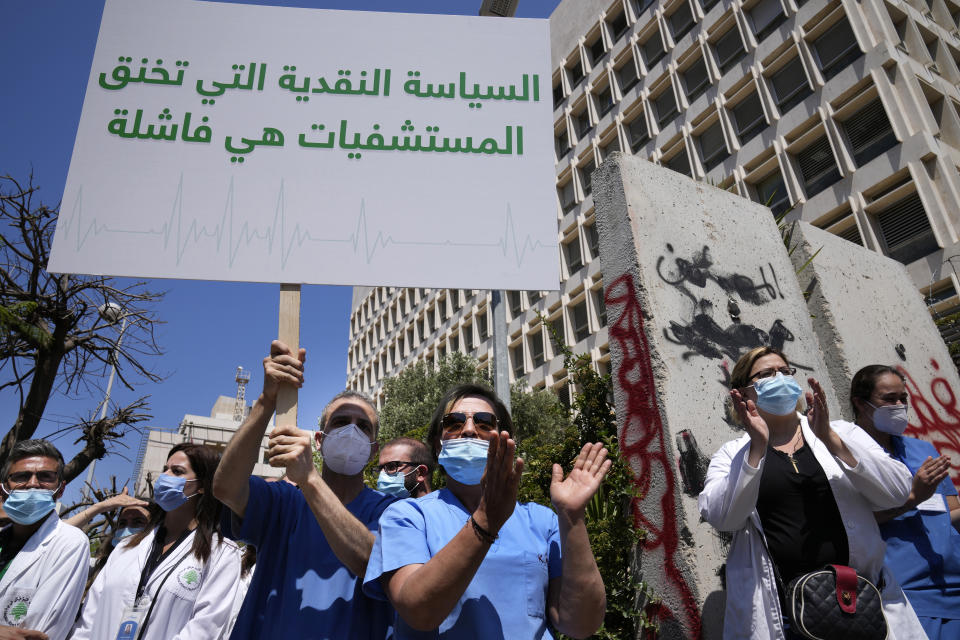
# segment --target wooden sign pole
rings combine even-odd
[[[289,347],[294,355],[298,353],[299,343],[300,297],[301,289],[300,284],[280,284],[278,339]],[[298,393],[296,388],[284,384],[278,391],[276,415],[276,426],[297,426],[297,407]]]

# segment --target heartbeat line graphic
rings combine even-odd
[[[177,266],[189,251],[211,242],[217,255],[225,255],[231,269],[243,251],[255,243],[266,243],[267,255],[278,255],[283,269],[295,250],[303,249],[305,245],[329,243],[349,246],[355,255],[362,257],[369,266],[377,256],[378,252],[391,246],[404,247],[444,247],[497,249],[503,257],[511,259],[519,269],[530,254],[542,249],[554,249],[555,243],[536,240],[528,234],[520,237],[515,226],[511,206],[507,202],[502,233],[486,242],[477,240],[469,241],[447,239],[423,240],[412,238],[399,238],[383,231],[372,232],[368,226],[365,200],[361,198],[353,231],[345,236],[331,237],[318,234],[298,222],[290,229],[285,213],[284,182],[280,182],[272,221],[266,225],[245,219],[239,220],[234,216],[234,183],[231,177],[219,222],[208,224],[194,218],[186,220],[183,211],[183,178],[181,174],[172,203],[169,217],[157,227],[140,229],[119,227],[114,224],[100,223],[96,216],[89,217],[84,213],[82,186],[78,191],[68,218],[62,221],[64,237],[78,253],[91,238],[108,234],[134,236],[152,236],[158,239],[164,252],[175,251]]]

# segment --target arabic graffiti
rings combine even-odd
[[[960,408],[956,394],[945,377],[937,376],[932,379],[929,386],[929,394],[924,394],[919,383],[903,366],[897,368],[906,377],[906,385],[910,401],[919,420],[919,424],[911,424],[905,434],[931,441],[942,455],[949,455],[954,462],[950,467],[951,478],[954,484],[960,488],[960,472],[956,463],[960,458]],[[940,366],[937,360],[931,359],[930,363],[935,371],[939,371]]]
[[[326,140],[308,141],[308,132],[298,133],[298,147],[313,149],[346,149],[348,159],[361,159],[362,151],[397,151],[461,153],[495,155],[523,155],[523,126],[506,124],[503,143],[491,136],[439,136],[440,126],[433,124],[425,126],[425,134],[413,134],[415,127],[409,118],[400,127],[401,134],[387,136],[380,131],[381,124],[373,124],[370,134],[349,133],[347,120],[341,119],[338,128],[327,129],[326,124],[312,123],[309,130],[326,136]],[[405,94],[417,98],[464,99],[470,109],[480,109],[485,101],[540,102],[539,74],[522,74],[519,84],[481,87],[479,83],[469,83],[466,72],[460,71],[456,82],[421,84],[420,71],[410,70],[403,88]],[[296,65],[284,65],[276,86],[293,94],[297,102],[306,103],[315,94],[389,97],[392,69],[361,70],[355,76],[351,69],[338,69],[336,81],[306,75],[298,78]],[[213,135],[210,116],[201,117],[201,124],[190,131],[192,112],[186,112],[179,123],[169,123],[173,118],[169,108],[164,108],[158,116],[159,124],[144,124],[144,109],[117,107],[107,127],[108,133],[127,139],[176,141],[179,136],[183,142],[211,143]],[[141,58],[138,71],[133,72],[132,56],[119,56],[117,65],[109,72],[100,72],[98,86],[109,91],[119,91],[134,83],[182,87],[191,64],[185,60],[174,61],[175,73],[163,67],[163,58],[157,58],[153,66],[147,57]],[[233,79],[228,81],[196,80],[195,90],[204,106],[210,107],[229,90],[263,92],[268,85],[268,64],[251,62],[232,64]],[[245,156],[259,147],[284,147],[284,133],[279,127],[263,127],[260,136],[224,136],[224,147],[231,155],[230,162],[242,164]]]
[[[627,273],[614,280],[606,290],[605,301],[610,317],[616,319],[609,327],[609,335],[623,356],[615,377],[615,383],[619,390],[618,409],[625,407],[619,438],[622,452],[633,470],[639,492],[632,505],[635,522],[648,532],[643,544],[644,564],[644,579],[654,585],[663,599],[660,615],[663,620],[671,619],[683,627],[685,637],[700,637],[701,619],[697,601],[678,562],[680,531],[678,522],[675,478],[668,452],[664,427],[659,411],[648,343],[644,331],[643,318],[632,275]]]
[[[687,319],[670,321],[664,332],[665,338],[675,344],[685,346],[684,360],[696,355],[719,360],[726,358],[736,361],[746,351],[756,346],[769,345],[782,349],[786,343],[794,341],[795,335],[777,318],[767,330],[741,321],[738,300],[757,307],[784,298],[773,266],[769,263],[759,266],[759,281],[744,274],[723,272],[715,266],[708,246],[704,246],[689,259],[674,257],[670,265],[667,256],[661,255],[656,262],[656,271],[662,281],[673,287],[691,301],[692,311]],[[714,316],[714,303],[702,295],[709,285],[717,286],[727,297],[727,312],[732,322],[723,327]],[[673,254],[675,249],[669,243],[665,245],[668,253]]]

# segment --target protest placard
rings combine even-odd
[[[48,267],[52,272],[264,282],[473,288],[556,289],[559,281],[548,22],[540,20],[317,10],[187,1],[107,0]]]

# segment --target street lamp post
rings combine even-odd
[[[98,420],[99,421],[105,418],[116,373],[116,353],[120,346],[127,323],[127,317],[120,306],[110,301],[98,307],[98,312],[101,318],[108,322],[114,324],[121,319],[121,326],[117,340],[110,354],[111,370],[107,385]],[[85,499],[89,499],[97,460],[95,457],[89,465],[85,483],[82,492]]]

